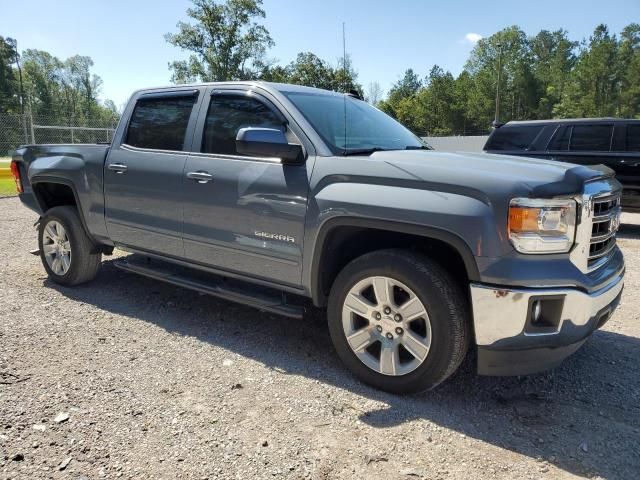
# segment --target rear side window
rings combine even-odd
[[[486,150],[526,150],[535,139],[542,129],[542,125],[534,126],[517,126],[513,127],[507,126],[494,130],[488,142]]]
[[[135,147],[164,150],[177,151],[183,150],[188,122],[195,102],[195,96],[185,96],[187,97],[141,99],[137,102],[129,124],[126,139],[127,144]]]
[[[640,151],[640,124],[628,124],[626,128],[626,150],[629,151],[636,152]]]
[[[574,125],[571,136],[570,145],[570,151],[609,151],[610,149],[613,127],[612,125]]]
[[[236,146],[236,139],[238,132],[241,128],[252,127],[283,129],[283,121],[274,111],[262,102],[256,99],[241,95],[221,95],[212,97],[206,119],[201,152],[230,155],[237,155]]]

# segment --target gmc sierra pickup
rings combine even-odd
[[[51,280],[70,287],[95,278],[103,254],[109,255],[115,247],[132,253],[115,263],[125,270],[295,318],[302,318],[306,296],[318,307],[326,307],[330,333],[339,357],[356,376],[375,387],[397,393],[421,391],[436,386],[455,371],[471,346],[477,349],[478,373],[492,375],[526,374],[555,366],[577,349],[609,318],[621,297],[625,267],[615,236],[619,222],[621,187],[610,170],[542,160],[481,154],[456,154],[435,152],[396,121],[354,96],[298,86],[255,82],[233,82],[147,89],[134,93],[125,109],[111,145],[31,145],[18,149],[11,164],[22,202],[40,214],[38,226],[39,255]]]

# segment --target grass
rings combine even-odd
[[[0,197],[11,196],[17,195],[16,186],[13,178],[0,178]]]
[[[0,172],[0,197],[17,195],[15,183],[11,176],[7,177],[3,175],[4,171]],[[10,162],[10,157],[0,157],[0,170],[8,169]]]

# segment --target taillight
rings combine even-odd
[[[23,187],[20,175],[20,172],[18,164],[15,160],[10,163],[11,172],[13,176],[16,186],[18,193],[23,193]]]

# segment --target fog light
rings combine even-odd
[[[537,323],[540,319],[540,318],[542,311],[542,305],[541,301],[538,300],[533,303],[532,310],[532,321],[533,323]]]
[[[560,326],[562,316],[564,301],[564,295],[550,295],[544,296],[530,297],[527,322],[525,328],[525,333],[535,334],[546,333],[552,333],[557,332]]]

